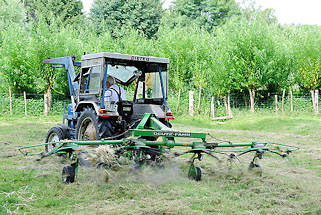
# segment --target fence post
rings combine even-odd
[[[232,114],[230,102],[230,92],[228,92],[227,102],[228,108],[228,116],[232,118],[233,117]]]
[[[44,95],[44,115],[47,116],[48,116],[48,97],[46,93]]]
[[[9,93],[10,107],[10,115],[12,115],[12,95],[11,88],[9,85]]]
[[[211,102],[211,113],[213,120],[215,118],[215,114],[214,103],[214,98],[212,95]]]
[[[313,90],[310,91],[312,100],[313,111],[316,112],[315,107],[316,107],[315,104],[315,91]]]
[[[279,96],[275,95],[275,112],[278,112],[278,97]]]
[[[177,113],[179,106],[180,99],[181,89],[179,89],[178,98],[176,108],[176,113]]]
[[[318,114],[319,114],[319,97],[318,99],[319,95],[319,90],[315,90],[315,113]]]
[[[25,110],[25,116],[27,116],[27,102],[26,93],[24,90],[24,96]]]
[[[284,112],[284,107],[285,93],[285,89],[283,89],[282,100],[282,112]]]
[[[192,117],[193,115],[193,104],[194,100],[193,96],[194,92],[193,91],[189,91],[189,113]]]

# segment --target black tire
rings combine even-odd
[[[79,140],[100,140],[100,139],[112,136],[114,132],[114,129],[110,121],[100,118],[93,109],[89,108],[85,108],[80,114],[80,116],[78,119],[76,127],[76,139]],[[90,137],[88,138],[84,136],[84,134],[86,130],[90,123],[93,123],[94,129],[95,137],[91,138]]]
[[[201,168],[200,167],[196,167],[197,174],[196,175],[195,181],[201,181]]]
[[[62,182],[66,184],[73,183],[75,178],[75,169],[71,166],[64,166],[62,172]]]
[[[58,142],[64,139],[65,139],[65,135],[63,131],[60,127],[52,127],[48,132],[46,138],[46,143],[51,142]],[[45,145],[45,151],[48,152],[57,145],[55,144],[51,144],[49,145]]]
[[[192,172],[190,171],[191,169],[189,170],[188,177],[193,180],[198,181],[202,180],[201,179],[201,168],[197,166],[192,165],[190,168],[193,168]]]

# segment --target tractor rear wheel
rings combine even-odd
[[[52,127],[48,132],[46,138],[46,143],[53,142],[59,142],[61,140],[65,139],[65,135],[62,129],[63,128],[57,127]],[[57,144],[48,144],[50,145],[45,145],[45,151],[48,152],[52,150],[56,145]]]
[[[99,118],[94,110],[90,108],[86,108],[80,113],[80,117],[78,119],[76,127],[76,139],[84,141],[89,140],[99,140],[103,138],[110,137],[114,132],[114,130],[110,122],[107,120]]]

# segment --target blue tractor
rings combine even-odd
[[[120,139],[124,137],[130,128],[134,128],[142,118],[144,113],[153,113],[161,122],[170,127],[169,120],[174,118],[168,106],[167,99],[169,59],[146,56],[129,55],[125,54],[102,52],[104,53],[89,54],[83,55],[80,62],[75,62],[75,56],[70,56],[57,58],[47,59],[42,62],[45,64],[49,64],[55,67],[61,67],[65,69],[67,73],[71,103],[67,107],[67,114],[64,107],[63,123],[50,129],[46,138],[46,142],[57,142],[64,139],[91,140],[110,139]],[[127,89],[127,96],[126,100],[120,100],[116,102],[105,100],[105,95],[109,89],[106,85],[107,76],[113,77],[117,84]],[[46,151],[50,151],[54,144],[46,147]],[[75,67],[80,68],[79,74],[76,74]]]

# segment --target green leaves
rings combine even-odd
[[[321,85],[321,49],[320,51],[321,43],[321,26],[300,26],[295,29],[295,33],[293,37],[295,37],[295,46],[294,44],[295,52],[295,58],[298,70],[296,74],[296,79],[299,85],[307,90],[311,90],[319,88]]]
[[[176,0],[172,8],[166,11],[161,23],[162,12],[160,0],[130,0],[126,1],[114,0],[96,0],[91,12],[90,20],[75,21],[82,16],[76,0],[50,0],[46,6],[44,0],[30,0],[25,2],[25,6],[29,19],[25,20],[25,10],[22,4],[17,0],[0,1],[0,39],[0,92],[7,92],[8,84],[12,86],[14,92],[44,92],[48,87],[52,87],[54,92],[67,95],[68,85],[65,71],[61,69],[53,69],[42,64],[42,59],[65,56],[75,54],[79,61],[82,53],[111,52],[166,57],[170,58],[170,88],[174,89],[183,88],[200,88],[217,95],[224,95],[229,91],[237,93],[248,92],[247,88],[256,89],[260,95],[278,92],[282,89],[296,85],[300,86],[305,90],[320,88],[321,62],[321,29],[317,26],[278,26],[271,10],[259,11],[242,11],[242,16],[232,1],[208,0]],[[229,17],[234,14],[238,16]]]
[[[234,0],[177,0],[173,1],[173,5],[170,9],[170,15],[166,18],[168,23],[172,26],[182,26],[180,27],[188,26],[194,24],[200,28],[206,29],[207,31],[211,31],[217,26],[224,24],[226,20],[230,17],[234,15],[239,14],[239,8],[237,4]]]
[[[142,32],[149,38],[153,37],[157,31],[159,27],[162,14],[161,2],[158,0],[130,0],[126,1],[114,0],[95,0],[93,5],[91,9],[90,17],[99,32],[103,32],[105,30],[112,32],[113,35],[123,28],[132,28]]]

